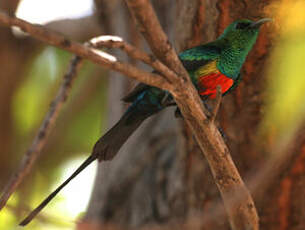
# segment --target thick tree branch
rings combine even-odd
[[[150,47],[155,55],[159,59],[164,63],[171,69],[175,71],[182,79],[187,80],[189,79],[188,74],[182,65],[176,53],[168,39],[167,36],[163,30],[149,1],[145,0],[136,1],[132,0],[125,0],[131,12],[136,19],[138,23],[139,29],[147,41]]]
[[[80,67],[82,62],[80,57],[74,56],[71,61],[69,70],[64,77],[64,80],[55,98],[51,104],[50,109],[45,118],[37,134],[34,139],[32,144],[25,154],[22,160],[18,169],[13,175],[8,183],[5,188],[0,199],[0,210],[4,207],[10,197],[15,190],[32,168],[41,151],[45,144],[50,132],[54,125],[60,111],[70,92],[71,87],[77,75],[77,72]]]
[[[106,53],[74,41],[72,41],[57,33],[53,31],[49,30],[42,26],[38,25],[34,25],[23,20],[17,18],[11,17],[7,14],[0,10],[0,25],[11,26],[17,26],[23,31],[29,34],[33,37],[48,44],[58,47],[73,53],[80,57],[85,58],[95,63],[119,72],[130,77],[147,84],[152,85],[163,89],[167,89],[171,86],[164,77],[160,75],[152,73],[147,72],[139,69],[132,65],[118,61],[115,57]]]
[[[170,91],[174,97],[176,102],[180,109],[182,114],[187,122],[190,126],[201,149],[208,161],[216,183],[222,196],[223,200],[229,219],[232,228],[238,230],[252,229],[257,230],[259,227],[257,212],[252,198],[249,192],[241,178],[233,162],[228,149],[223,140],[218,130],[213,122],[209,122],[203,111],[204,109],[199,97],[189,78],[185,78],[185,72],[174,51],[160,25],[149,0],[126,0],[128,7],[137,20],[140,29],[156,56],[164,62],[168,66],[177,73],[179,77],[176,81],[174,89]]]

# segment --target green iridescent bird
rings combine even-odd
[[[217,85],[221,85],[222,95],[226,94],[237,86],[241,79],[240,70],[249,52],[255,43],[258,35],[260,26],[271,19],[265,18],[255,22],[250,20],[239,20],[234,22],[227,27],[221,36],[212,42],[189,49],[179,54],[180,59],[203,100],[210,98],[215,98]],[[145,119],[172,104],[172,97],[166,92],[160,89],[143,84],[140,84],[129,94],[122,100],[131,104],[120,120],[103,136],[97,141],[93,149],[92,154],[68,179],[42,202],[20,225],[26,225],[55,195],[72,179],[94,160],[98,158],[100,161],[111,160],[117,153],[121,147],[129,137],[140,125]]]

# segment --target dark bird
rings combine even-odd
[[[203,100],[215,98],[217,92],[216,87],[220,84],[222,94],[224,95],[233,90],[239,83],[241,79],[240,70],[249,52],[255,43],[258,35],[260,26],[271,19],[265,18],[257,21],[245,20],[238,20],[229,25],[219,37],[215,41],[186,50],[179,54],[180,59]],[[28,224],[53,197],[71,180],[92,162],[97,159],[101,161],[111,160],[117,153],[121,147],[129,137],[141,124],[145,119],[173,104],[173,98],[165,91],[158,88],[143,84],[139,84],[130,94],[123,98],[123,101],[131,104],[118,122],[104,135],[94,145],[92,153],[70,177],[52,193],[34,210],[19,224],[24,225]]]

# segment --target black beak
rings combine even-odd
[[[270,18],[264,18],[259,20],[255,22],[253,22],[250,26],[250,28],[258,28],[263,24],[267,22],[272,21],[272,19]]]

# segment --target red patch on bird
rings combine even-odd
[[[226,77],[224,74],[220,73],[213,73],[209,75],[201,76],[198,80],[199,90],[199,94],[203,96],[208,96],[213,99],[216,97],[217,91],[216,89],[217,85],[220,85],[223,93],[230,89],[234,82],[233,79]]]

